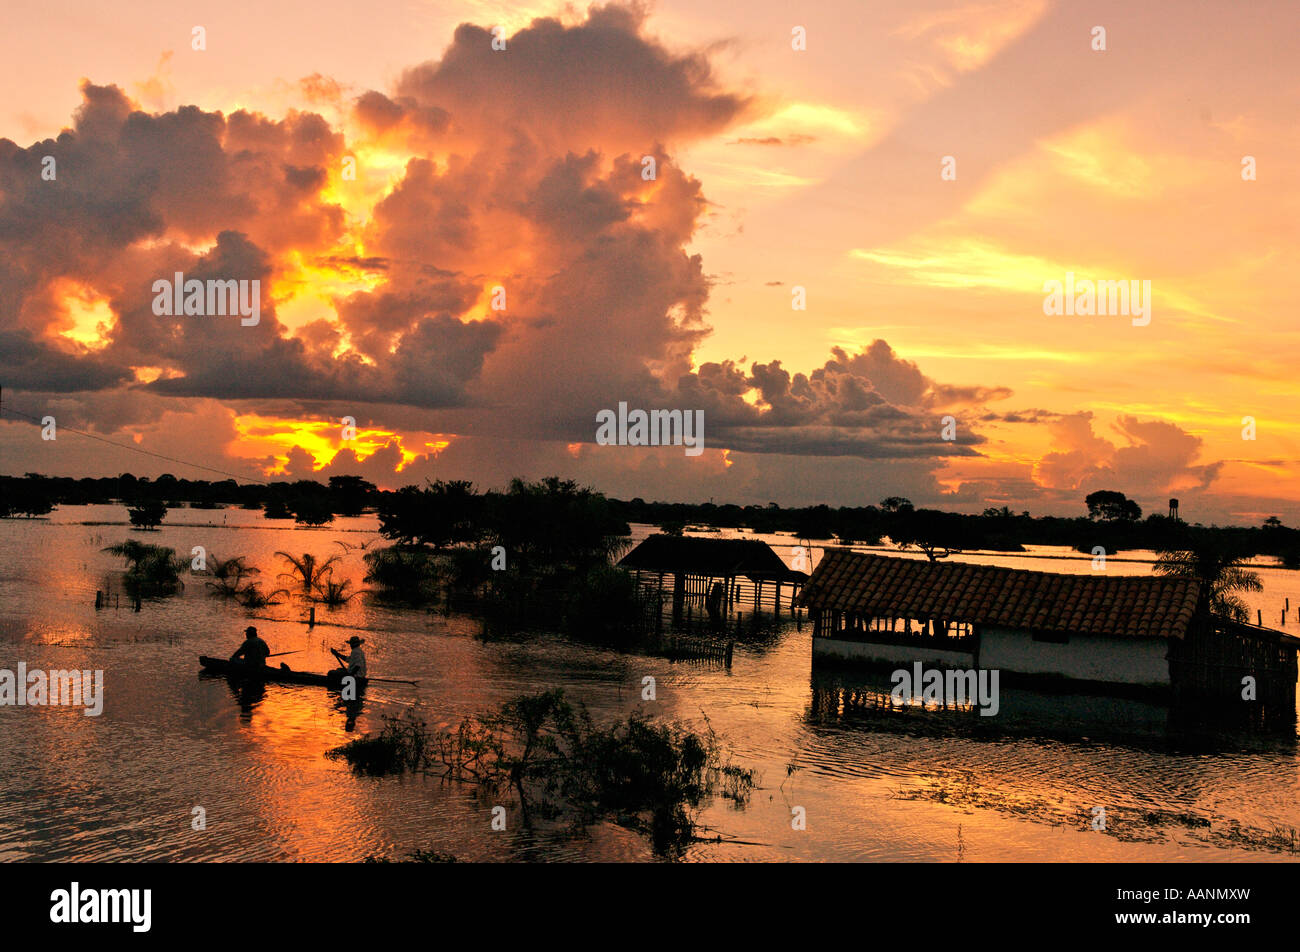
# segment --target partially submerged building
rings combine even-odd
[[[619,565],[634,572],[643,582],[652,578],[662,592],[666,578],[671,588],[674,613],[679,613],[684,604],[698,602],[703,608],[716,584],[720,586],[721,610],[728,612],[742,599],[741,579],[750,583],[745,595],[751,595],[754,611],[762,608],[765,586],[771,598],[773,609],[779,613],[784,595],[795,596],[808,578],[808,574],[788,567],[777,553],[764,541],[753,539],[722,539],[656,534],[645,539],[620,560]]]
[[[931,666],[997,669],[1013,680],[1048,682],[1229,701],[1242,699],[1243,677],[1254,677],[1258,701],[1295,708],[1298,639],[1274,630],[1232,622],[1211,614],[1200,581],[1186,578],[1058,574],[955,562],[933,562],[829,549],[796,600],[811,611],[814,657],[890,665],[920,661]]]

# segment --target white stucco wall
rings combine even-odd
[[[849,660],[910,664],[917,661],[925,663],[963,668],[973,667],[973,654],[969,652],[872,643],[817,637],[813,637],[812,652],[814,656],[833,657]]]
[[[980,629],[979,667],[1028,674],[1050,674],[1079,679],[1138,685],[1169,685],[1168,643],[1162,638],[1125,638],[1072,636],[1067,644],[1037,642],[1026,632],[988,627]]]

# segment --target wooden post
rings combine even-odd
[[[781,606],[781,592],[782,584],[779,579],[776,584],[776,593],[774,601],[774,615],[779,621]]]
[[[316,605],[311,605],[309,610],[308,627],[313,628],[316,622]]]
[[[103,608],[103,593],[101,590],[97,590],[96,594],[95,603],[95,608],[97,611]]]
[[[1262,624],[1262,610],[1257,609],[1257,622],[1259,627],[1263,627]]]

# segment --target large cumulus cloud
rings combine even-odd
[[[35,395],[146,391],[156,419],[168,401],[215,400],[249,413],[392,416],[394,427],[414,408],[423,431],[460,434],[479,467],[488,440],[554,442],[547,454],[593,440],[595,412],[618,404],[705,410],[707,445],[734,450],[753,493],[757,457],[781,458],[782,474],[810,455],[906,462],[915,481],[939,458],[978,453],[980,424],[1009,392],[996,386],[963,387],[934,380],[880,339],[855,353],[834,348],[822,366],[802,373],[776,359],[695,363],[694,354],[707,333],[711,279],[690,243],[709,208],[704,185],[674,160],[681,146],[723,132],[755,109],[750,95],[722,88],[703,53],[673,51],[648,36],[640,10],[617,5],[593,8],[582,23],[536,20],[494,51],[489,31],[463,24],[442,56],[403,72],[391,89],[358,95],[343,121],[304,111],[275,118],[244,110],[227,115],[189,105],[164,114],[141,111],[117,86],[86,83],[74,123],[56,139],[24,146],[0,139],[0,344],[14,384]],[[152,284],[179,271],[190,277],[262,281],[262,321],[248,328],[234,318],[155,315]],[[289,322],[284,281],[347,273],[369,279],[328,293],[330,316],[305,324]],[[106,302],[113,318],[94,347],[67,338],[58,296],[69,283]],[[355,158],[363,181],[376,155],[397,157],[397,175],[360,217],[343,209],[351,182],[338,174],[345,157]],[[951,413],[959,422],[957,440],[940,439],[940,419]],[[39,172],[46,155],[57,158],[58,178],[45,182]],[[498,285],[506,294],[504,311],[488,306]]]

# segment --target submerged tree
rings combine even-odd
[[[1205,585],[1211,611],[1237,622],[1249,622],[1249,607],[1237,592],[1260,592],[1263,587],[1259,574],[1245,567],[1246,559],[1237,548],[1221,541],[1207,538],[1201,541],[1193,548],[1160,552],[1153,570],[1159,575],[1199,579]]]
[[[438,598],[443,593],[444,563],[435,554],[425,550],[399,546],[394,546],[365,553],[363,557],[367,567],[365,581],[377,585],[384,595],[417,604]]]
[[[478,494],[470,481],[440,481],[428,482],[425,487],[407,486],[393,493],[386,494],[376,506],[382,536],[404,545],[422,545],[438,550],[459,544],[476,542],[484,536],[483,513],[484,497]]]
[[[754,785],[754,772],[731,764],[712,729],[697,733],[675,723],[658,723],[637,712],[604,728],[595,725],[583,705],[571,705],[560,690],[513,698],[490,716],[464,719],[455,731],[432,731],[413,714],[387,718],[379,736],[368,735],[327,753],[328,757],[347,760],[356,772],[375,775],[421,770],[515,794],[526,825],[535,818],[568,818],[576,829],[602,818],[647,836],[657,853],[675,854],[697,839],[698,814],[712,798],[722,797],[741,807],[748,800]]]
[[[133,527],[148,529],[156,528],[163,520],[167,511],[167,507],[162,501],[155,499],[140,500],[128,506],[128,518]]]
[[[626,522],[619,518],[604,495],[574,482],[552,476],[534,483],[515,478],[505,494],[495,494],[489,498],[490,539],[502,546],[526,570],[567,568],[581,570],[607,563],[627,547],[630,530]]]
[[[56,507],[55,499],[46,487],[47,480],[35,474],[30,474],[23,480],[7,478],[0,479],[0,518],[11,518],[17,516],[32,518],[48,514]]]
[[[291,501],[290,506],[293,512],[296,523],[308,526],[320,526],[333,522],[335,517],[330,500],[325,497],[317,495],[303,495]]]

